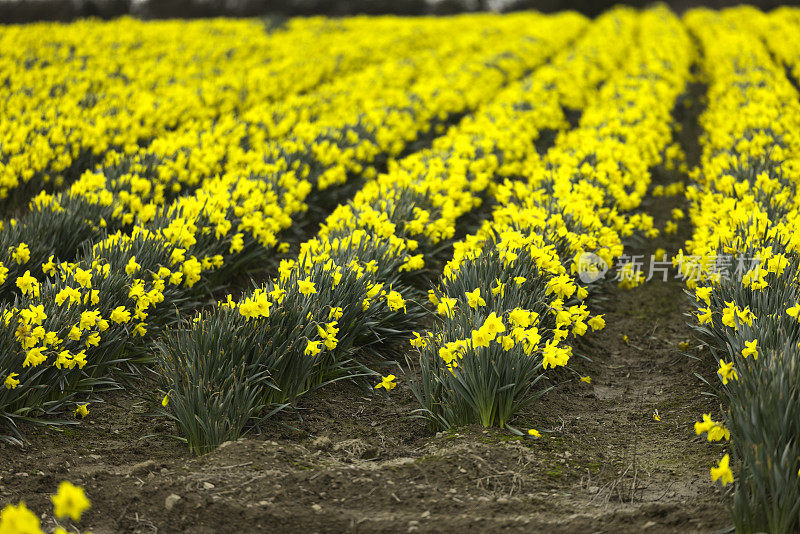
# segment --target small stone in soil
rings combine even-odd
[[[165,500],[165,508],[169,511],[171,511],[174,507],[181,499],[182,498],[178,495],[174,494],[170,494]]]

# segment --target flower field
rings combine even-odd
[[[1,27],[0,208],[0,532],[257,532],[500,531],[796,532],[800,527],[800,255],[797,185],[800,175],[800,9],[694,9],[678,16],[663,5],[645,9],[615,8],[592,20],[574,12],[489,14],[407,18],[393,16],[143,22],[131,19]]]

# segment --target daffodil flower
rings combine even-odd
[[[85,404],[80,404],[76,406],[75,410],[73,412],[77,418],[79,415],[82,419],[84,418],[89,414],[88,403],[83,403]]]
[[[90,507],[90,502],[86,496],[83,489],[74,485],[67,481],[63,481],[59,486],[57,494],[51,497],[54,507],[54,515],[59,518],[64,519],[68,517],[75,521],[79,521],[84,511]]]
[[[381,382],[375,386],[375,389],[383,388],[387,391],[394,389],[397,385],[395,381],[396,379],[395,375],[391,374],[381,378]]]
[[[733,473],[729,466],[729,455],[726,453],[718,463],[717,467],[713,467],[709,470],[713,481],[717,481],[720,480],[723,486],[734,481]]]

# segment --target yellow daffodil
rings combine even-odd
[[[745,341],[745,347],[741,353],[744,358],[746,358],[752,355],[756,360],[759,356],[757,344],[757,339],[749,341]]]
[[[738,380],[738,376],[736,371],[733,367],[734,363],[733,361],[726,363],[721,359],[719,361],[720,366],[717,372],[721,377],[724,385],[728,385],[727,384],[729,380]]]
[[[734,480],[732,471],[729,466],[729,455],[725,454],[721,460],[719,461],[717,466],[710,469],[710,473],[713,481],[717,481],[720,480],[723,486],[733,482]]]
[[[79,521],[82,515],[90,506],[90,502],[86,496],[83,489],[74,485],[67,481],[62,481],[59,486],[57,494],[51,497],[54,507],[54,515],[59,518],[64,519],[68,517],[75,521]]]
[[[485,300],[480,296],[480,288],[476,288],[473,292],[465,292],[468,300],[468,304],[471,308],[475,309],[481,306],[485,306],[486,304]]]
[[[297,281],[297,285],[298,289],[302,295],[307,295],[305,296],[311,295],[317,293],[315,285],[316,284],[307,278],[305,279]]]
[[[375,386],[375,389],[383,388],[387,391],[390,391],[396,387],[396,379],[395,375],[391,374],[381,378],[381,382]]]
[[[16,378],[20,375],[17,373],[11,373],[4,379],[4,387],[7,389],[15,389],[21,382]]]

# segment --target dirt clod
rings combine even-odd
[[[182,498],[182,497],[176,494],[171,494],[166,497],[165,502],[165,507],[167,511],[171,511],[175,506]]]
[[[155,471],[157,464],[153,459],[140,462],[132,466],[130,473],[135,476],[135,475],[139,475],[146,474],[152,471]]]
[[[312,447],[319,450],[327,450],[331,449],[333,445],[331,439],[326,436],[318,436],[312,443]]]

